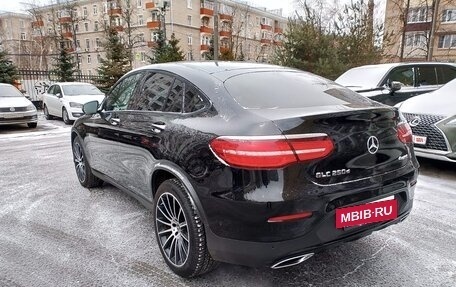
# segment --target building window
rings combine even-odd
[[[78,58],[78,63],[81,64],[82,64],[82,55],[79,55]]]
[[[106,14],[107,12],[107,4],[108,6],[107,2],[104,2],[102,8],[103,14]]]
[[[87,22],[84,23],[84,28],[87,33],[89,30],[89,23]]]
[[[137,6],[138,8],[142,8],[143,4],[142,5],[142,0],[137,0]]]
[[[76,40],[76,48],[80,48],[81,47],[80,42],[80,40]]]
[[[26,40],[26,33],[24,32],[22,32],[20,36],[21,41],[22,40]]]
[[[146,62],[147,59],[146,54],[144,51],[141,51],[140,54],[140,58],[141,62]]]
[[[87,55],[87,64],[91,64],[91,55]]]
[[[187,0],[187,7],[188,9],[192,9],[192,1],[194,0]]]
[[[193,16],[189,15],[187,17],[187,25],[192,26],[192,17]]]
[[[102,58],[100,54],[97,54],[97,62],[100,63],[101,63]]]
[[[138,15],[138,24],[139,26],[143,26],[144,24],[144,20],[143,15]]]
[[[444,35],[439,37],[438,49],[439,48],[455,48],[456,46],[456,34],[451,34],[447,35]]]
[[[88,16],[88,12],[87,7],[83,7],[83,16],[86,17]]]
[[[419,8],[413,8],[409,9],[408,14],[408,23],[415,23],[424,22],[428,22],[427,8],[426,7],[423,7]]]
[[[154,32],[151,33],[151,41],[156,42],[158,41],[159,37],[159,32],[154,31]]]
[[[455,22],[456,20],[456,9],[451,9],[449,10],[444,10],[442,16],[442,22]]]
[[[192,38],[192,34],[188,34],[187,37],[188,41],[188,45],[192,45],[192,41],[193,43]]]
[[[101,47],[101,43],[100,38],[96,38],[95,43],[96,44],[96,48],[97,48]]]
[[[94,23],[94,31],[98,31],[99,29],[99,23],[100,22],[96,21]]]
[[[202,36],[201,41],[201,45],[205,45],[209,46],[210,44],[211,38],[208,36]]]
[[[79,24],[75,23],[74,30],[75,28],[75,32],[79,32]]]
[[[139,42],[145,42],[144,33],[141,33],[139,34],[138,35]]]
[[[193,61],[193,54],[190,50],[187,54],[187,60],[189,61]]]
[[[25,25],[24,20],[20,20],[20,28],[25,28]]]
[[[407,33],[406,38],[406,47],[417,48],[425,48],[427,43],[427,39],[426,34],[421,32],[422,33]]]
[[[89,50],[90,48],[90,39],[85,39],[86,45],[86,50]]]
[[[98,8],[96,4],[94,5],[93,6],[93,14],[95,17],[98,13]]]

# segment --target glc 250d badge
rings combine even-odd
[[[316,174],[316,178],[325,178],[337,176],[342,175],[350,174],[351,170],[349,169],[338,169],[340,170],[336,170],[321,172],[317,172]]]
[[[376,154],[379,148],[379,142],[377,138],[378,137],[372,136],[368,139],[367,143],[367,147],[370,154]]]

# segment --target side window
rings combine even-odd
[[[137,73],[127,77],[117,84],[109,94],[106,101],[105,110],[112,111],[125,110],[135,90],[137,83],[143,75],[142,73]]]
[[[54,88],[55,86],[54,85],[50,87],[47,91],[48,94],[54,94]]]
[[[436,70],[434,66],[423,66],[417,68],[417,86],[437,85],[437,83]]]
[[[197,111],[201,109],[205,106],[203,98],[200,93],[196,88],[191,85],[187,84],[186,86],[184,102],[184,113],[189,113]]]
[[[414,85],[414,72],[412,67],[404,67],[400,68],[397,68],[393,70],[390,74],[388,78],[390,81],[394,81],[402,83],[403,86],[408,87],[413,87]]]
[[[437,81],[439,85],[445,84],[450,81],[456,78],[456,69],[444,66],[440,66],[436,68],[437,72]]]
[[[163,109],[163,112],[165,112],[182,113],[183,103],[184,91],[184,87],[185,87],[183,82],[177,79],[176,79],[170,91]]]
[[[55,85],[54,87],[53,94],[55,95],[60,94],[62,95],[61,89],[59,85]]]
[[[136,99],[129,105],[129,109],[134,110],[157,111],[162,111],[166,103],[168,95],[174,80],[174,78],[170,76],[160,73],[156,73],[151,75],[144,81],[141,89],[140,96]]]

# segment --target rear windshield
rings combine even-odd
[[[272,72],[262,72],[248,73],[235,76],[225,81],[225,86],[230,94],[243,108],[250,109],[281,109],[319,106],[340,105],[363,104],[370,103],[370,101],[352,91],[323,78],[306,72],[282,71],[274,71]]]
[[[0,97],[23,97],[23,94],[16,89],[15,87],[7,85],[0,85]]]

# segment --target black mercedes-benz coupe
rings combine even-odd
[[[410,127],[396,109],[370,100],[331,81],[306,72],[277,66],[246,63],[206,62],[183,62],[147,66],[128,73],[113,86],[103,103],[91,102],[84,105],[85,116],[77,120],[72,129],[71,138],[77,178],[84,187],[95,187],[108,182],[127,192],[153,210],[156,238],[165,261],[174,272],[183,277],[197,276],[213,269],[218,261],[249,266],[287,267],[303,262],[317,252],[328,247],[360,238],[405,219],[412,209],[418,164],[414,154]]]

